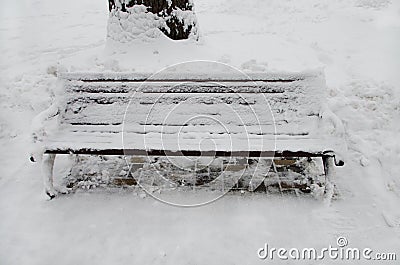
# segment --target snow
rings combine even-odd
[[[106,264],[138,264],[142,263],[165,264],[258,264],[257,250],[266,243],[279,247],[325,247],[336,242],[337,236],[346,236],[351,247],[370,247],[378,251],[398,252],[400,241],[400,167],[398,162],[400,158],[400,92],[398,71],[400,67],[400,1],[345,0],[332,1],[310,0],[248,0],[245,5],[239,0],[195,0],[197,18],[201,33],[199,43],[192,40],[174,42],[162,37],[148,41],[137,39],[129,43],[119,43],[106,39],[108,14],[107,3],[103,1],[75,0],[64,2],[52,0],[21,1],[3,1],[0,13],[0,108],[0,140],[3,152],[0,164],[0,264],[62,264],[83,263]],[[49,202],[44,195],[39,164],[31,164],[28,159],[31,148],[31,120],[53,102],[57,79],[54,74],[64,70],[96,72],[154,72],[172,64],[193,60],[213,60],[225,63],[245,71],[299,71],[323,67],[326,76],[329,108],[344,123],[344,138],[348,148],[345,156],[346,166],[338,169],[335,181],[340,197],[328,207],[317,200],[303,197],[254,194],[230,194],[207,206],[190,209],[170,207],[140,193],[122,190],[82,192],[64,196]],[[57,187],[67,173],[68,157],[61,157],[55,164]],[[185,194],[167,194],[179,201]],[[189,196],[199,197],[206,196],[200,192]],[[328,259],[324,264],[336,263]]]
[[[128,43],[137,40],[149,42],[162,38],[166,38],[161,29],[170,32],[171,29],[168,27],[167,22],[170,17],[174,17],[183,24],[185,31],[190,27],[193,27],[188,38],[194,40],[198,38],[197,22],[192,10],[182,10],[178,8],[174,9],[168,17],[160,17],[157,15],[147,11],[148,8],[144,5],[135,5],[132,7],[126,9],[126,12],[118,11],[121,10],[120,1],[116,1],[117,9],[112,10],[109,15],[107,30],[107,36],[110,41],[114,41],[118,43]]]
[[[122,12],[118,10],[114,10],[110,13],[109,18],[107,32],[107,37],[111,40],[119,42],[130,42],[133,40],[137,39],[150,41],[155,38],[160,38],[163,34],[158,28],[166,26],[164,21],[160,20],[157,15],[147,11],[147,7],[143,5],[137,5],[127,10],[129,12]]]

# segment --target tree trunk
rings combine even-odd
[[[192,0],[109,0],[109,10],[112,14],[113,11],[130,13],[130,10],[135,6],[141,5],[146,7],[147,12],[153,13],[163,21],[162,25],[158,27],[165,35],[174,40],[178,40],[187,39],[193,36],[196,40],[198,39],[197,30],[197,23],[193,7]]]

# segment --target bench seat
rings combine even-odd
[[[66,131],[50,136],[45,144],[46,148],[45,153],[57,153],[64,154],[68,153],[79,154],[86,154],[101,153],[103,149],[105,155],[110,150],[115,150],[111,153],[122,155],[127,154],[129,150],[145,150],[141,154],[151,153],[151,150],[165,150],[171,152],[178,150],[187,151],[218,151],[243,153],[251,151],[265,152],[266,156],[271,156],[271,152],[275,152],[277,156],[286,151],[302,153],[310,155],[321,156],[325,153],[335,150],[340,143],[330,140],[322,140],[319,138],[312,138],[302,135],[281,135],[275,137],[271,135],[263,136],[241,134],[233,135],[216,135],[208,133],[202,133],[182,135],[178,138],[173,134],[167,135],[158,133],[138,134],[131,133],[87,132],[64,132]],[[199,147],[198,143],[203,140],[205,143]],[[206,139],[212,139],[208,147]],[[125,139],[123,143],[122,139],[123,134]],[[231,141],[236,144],[231,146]],[[179,147],[176,141],[179,139]],[[233,140],[228,137],[233,137]]]

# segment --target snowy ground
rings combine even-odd
[[[0,140],[3,152],[0,166],[0,264],[201,264],[254,264],[266,262],[257,258],[257,249],[267,243],[276,247],[320,248],[335,244],[337,236],[346,236],[351,247],[369,247],[377,251],[396,252],[400,260],[400,142],[398,138],[400,131],[400,48],[400,3],[396,0],[296,0],[248,0],[245,7],[242,0],[199,0],[195,1],[202,38],[200,45],[189,42],[172,43],[166,40],[144,42],[138,41],[118,48],[124,53],[115,53],[115,45],[105,42],[108,12],[106,1],[72,0],[67,2],[51,0],[25,1],[1,1],[0,20]],[[205,207],[190,209],[174,208],[128,192],[102,192],[76,193],[49,202],[43,195],[39,166],[28,162],[30,120],[49,105],[56,80],[54,69],[110,71],[154,71],[173,63],[194,59],[215,60],[233,65],[243,70],[263,71],[284,70],[294,71],[324,66],[329,92],[328,104],[346,125],[345,141],[348,147],[345,167],[338,169],[336,181],[341,197],[329,207],[309,198],[271,196],[267,197],[257,194],[242,196],[229,195],[218,201]],[[61,162],[57,164],[57,175],[60,179],[66,171]],[[381,264],[397,264],[388,261]]]

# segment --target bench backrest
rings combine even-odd
[[[230,135],[239,134],[244,132],[255,135],[301,136],[309,136],[317,130],[321,104],[325,95],[325,82],[321,72],[301,73],[249,74],[249,77],[240,77],[227,74],[180,74],[174,73],[153,77],[148,74],[112,74],[66,73],[59,75],[63,83],[63,106],[61,110],[61,124],[71,129],[116,132],[124,126],[125,130],[136,133],[175,133],[179,132],[192,133],[225,134]]]

